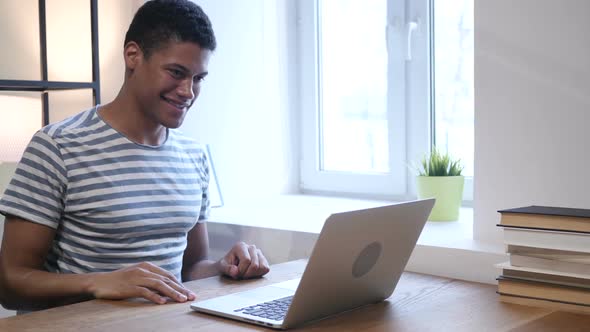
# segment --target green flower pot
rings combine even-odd
[[[436,201],[428,220],[433,221],[454,221],[459,219],[459,212],[462,199],[464,180],[464,176],[417,176],[417,193],[419,199],[431,198],[435,198]]]

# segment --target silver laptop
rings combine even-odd
[[[366,305],[379,302],[390,297],[405,267],[434,204],[434,198],[362,210],[332,214],[326,221],[315,245],[305,270],[301,278],[202,301],[192,303],[191,308],[197,311],[279,329],[286,329]]]

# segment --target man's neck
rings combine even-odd
[[[143,145],[158,146],[164,143],[167,135],[167,131],[165,127],[152,121],[148,118],[139,110],[139,106],[131,100],[119,94],[113,101],[100,107],[98,111],[101,118],[108,124],[134,142]]]

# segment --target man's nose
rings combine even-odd
[[[182,81],[177,90],[177,94],[181,97],[185,99],[193,99],[195,95],[194,92],[193,88],[193,84],[194,84],[192,79],[186,79]]]

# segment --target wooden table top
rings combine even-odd
[[[317,331],[524,331],[590,331],[590,315],[585,315],[517,305],[500,302],[495,286],[406,272],[402,277],[393,295],[386,301],[310,324],[294,330]],[[0,331],[200,331],[272,331],[266,328],[194,312],[190,308],[190,303],[156,305],[139,300],[122,301],[94,300],[76,304],[8,318],[0,319]],[[274,265],[267,276],[261,279],[245,281],[237,281],[216,277],[188,282],[187,286],[196,293],[200,300],[299,277],[307,261],[300,260]]]

